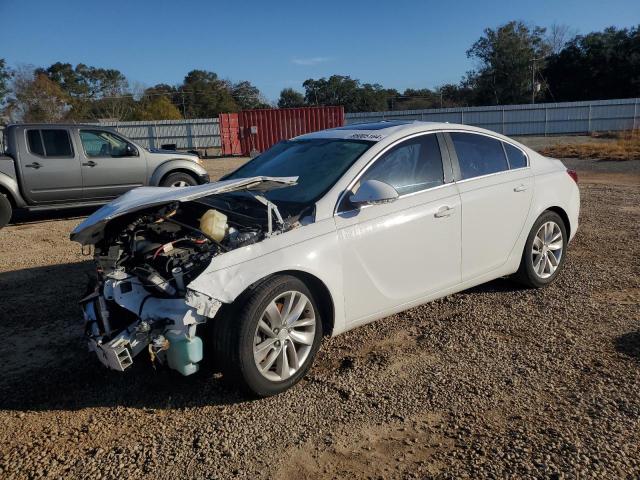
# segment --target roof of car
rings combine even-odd
[[[476,126],[444,122],[411,121],[401,120],[385,120],[376,122],[351,124],[331,129],[323,130],[299,136],[294,140],[324,139],[364,140],[379,143],[388,143],[412,134],[433,131],[465,131],[478,133],[495,137],[504,141],[514,142],[507,137],[494,131],[487,130]]]
[[[398,133],[403,132],[410,133],[418,131],[424,131],[456,127],[457,125],[435,122],[412,121],[400,120],[385,120],[376,122],[351,124],[331,129],[310,133],[296,137],[296,139],[328,138],[379,141]]]

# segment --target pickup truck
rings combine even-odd
[[[139,145],[108,128],[95,125],[14,124],[4,128],[5,153],[0,152],[0,228],[9,223],[13,211],[18,209],[31,210],[59,209],[71,207],[101,205],[138,186],[158,186],[179,187],[208,183],[209,177],[198,155],[166,150],[150,150]]]

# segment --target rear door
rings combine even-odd
[[[27,128],[20,133],[18,140],[19,161],[23,191],[29,202],[33,204],[62,203],[79,201],[82,197],[82,180],[79,155],[73,145],[68,129],[61,127],[49,127],[45,128]]]
[[[144,185],[147,179],[147,167],[144,153],[139,151],[137,147],[119,136],[109,131],[96,129],[84,129],[78,129],[79,142],[81,146],[80,152],[84,190],[83,197],[88,200],[100,200],[116,197],[133,188]]]
[[[533,190],[533,182],[526,154],[516,147],[491,136],[467,132],[449,132],[448,144],[455,168],[458,188],[461,196],[462,212],[462,256],[461,260],[463,281],[471,280],[500,268],[507,260],[522,230],[530,208]]]

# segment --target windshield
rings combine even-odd
[[[285,141],[277,144],[223,179],[233,179],[257,176],[298,176],[298,181],[297,185],[267,192],[265,196],[275,202],[287,202],[307,204],[317,201],[323,194],[327,192],[344,173],[373,143],[368,141],[335,139],[309,139],[301,140]]]

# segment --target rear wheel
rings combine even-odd
[[[214,320],[213,341],[216,356],[226,379],[261,397],[277,394],[296,384],[310,368],[322,338],[322,321],[313,296],[304,283],[295,277],[283,275],[269,279],[239,300],[241,304],[218,320]]]
[[[12,206],[8,198],[4,194],[0,193],[0,228],[6,226],[9,222],[11,218],[12,214]]]
[[[180,172],[177,172],[167,175],[160,186],[171,187],[182,187],[198,185],[198,181],[192,176],[186,173]]]
[[[519,269],[515,276],[518,281],[532,288],[540,288],[553,282],[557,277],[563,266],[565,261],[568,238],[566,227],[561,217],[553,211],[545,211],[534,224],[527,239]]]

